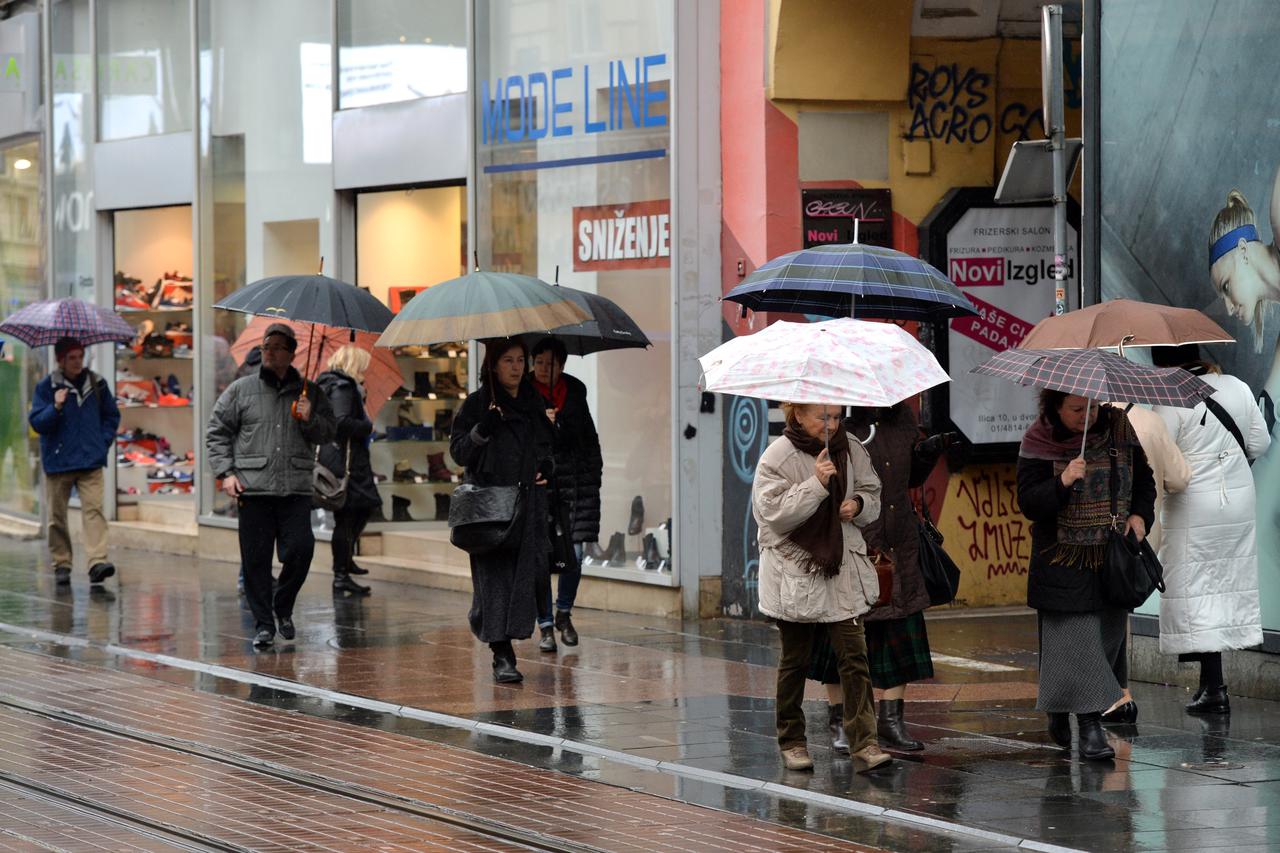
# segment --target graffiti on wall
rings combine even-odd
[[[1031,554],[1030,522],[1022,515],[1017,499],[1015,465],[974,465],[949,477],[937,524],[946,538],[945,547],[963,571],[958,599],[965,601],[980,601],[985,604],[1019,603],[1025,600],[1025,579]]]
[[[724,407],[725,462],[724,467],[724,515],[722,549],[724,564],[722,575],[722,610],[726,615],[740,617],[758,617],[757,577],[759,561],[756,524],[752,513],[750,495],[756,464],[768,444],[768,410],[765,401],[742,397],[731,397],[732,403]]]
[[[994,119],[991,113],[992,93],[992,75],[972,66],[962,67],[960,63],[943,63],[930,68],[913,61],[911,68],[908,96],[908,105],[912,113],[911,123],[906,134],[908,140],[923,139],[949,143],[953,142],[979,144],[989,139],[994,128]]]

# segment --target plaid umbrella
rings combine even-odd
[[[757,311],[776,311],[815,314],[823,316],[935,321],[978,313],[961,291],[938,270],[922,260],[888,248],[854,243],[818,246],[790,253],[766,262],[723,298]]]
[[[113,311],[73,298],[33,302],[20,309],[0,324],[0,333],[9,335],[32,347],[53,345],[62,337],[75,337],[85,346],[106,342],[129,342],[138,334],[131,325]]]

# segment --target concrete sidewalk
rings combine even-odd
[[[680,623],[584,610],[574,612],[582,645],[542,655],[532,642],[519,644],[523,685],[493,685],[487,651],[465,628],[468,595],[378,584],[370,599],[333,599],[323,574],[310,579],[298,606],[299,639],[262,655],[251,649],[251,620],[235,595],[235,565],[136,553],[119,554],[120,576],[93,594],[79,575],[71,591],[57,593],[32,544],[0,539],[0,622],[131,649],[133,656],[95,654],[112,665],[231,695],[280,702],[268,679],[279,679],[376,701],[337,712],[335,703],[304,699],[301,706],[360,716],[371,708],[418,709],[512,727],[558,746],[542,750],[497,737],[484,748],[554,769],[608,777],[605,781],[807,827],[865,844],[918,849],[984,849],[1025,841],[1094,850],[1270,849],[1280,837],[1280,739],[1275,703],[1233,697],[1233,717],[1206,721],[1184,715],[1185,689],[1137,684],[1134,689],[1141,711],[1138,726],[1110,732],[1118,754],[1114,762],[1087,764],[1047,743],[1043,716],[1035,712],[1035,623],[1029,611],[930,614],[929,625],[937,675],[909,689],[907,721],[928,749],[864,775],[828,749],[824,706],[810,702],[810,742],[818,767],[811,775],[782,770],[772,728],[776,635],[767,625],[727,620]],[[230,679],[157,665],[152,652],[231,668]],[[27,645],[31,640],[9,631],[0,640]],[[915,832],[895,815],[920,818]],[[607,759],[590,761],[591,748]],[[878,824],[854,815],[881,816]]]

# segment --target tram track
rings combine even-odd
[[[397,814],[447,826],[453,829],[533,850],[572,853],[605,853],[604,849],[513,826],[451,808],[395,795],[359,784],[335,779],[194,741],[149,732],[41,703],[8,696],[0,698],[0,707],[55,722],[188,756],[298,786],[324,795],[335,796]],[[249,851],[254,848],[242,846],[193,829],[139,815],[135,812],[6,771],[0,771],[0,786],[20,789],[32,796],[85,813],[181,849],[200,851]]]

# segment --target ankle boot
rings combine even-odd
[[[659,567],[660,557],[657,547],[656,537],[652,534],[646,534],[643,539],[642,568],[651,571],[657,571]]]
[[[577,646],[579,641],[578,635],[572,623],[570,611],[566,610],[556,610],[554,621],[554,628],[561,632],[561,641],[567,646]]]
[[[435,519],[438,521],[447,521],[449,516],[451,495],[444,493],[436,493],[434,497],[436,505]]]
[[[612,566],[619,567],[625,565],[626,560],[625,541],[624,533],[619,532],[615,532],[611,538],[607,552],[607,564]]]
[[[447,440],[451,432],[453,416],[453,411],[449,409],[440,409],[436,411],[433,426],[433,431],[439,440]]]
[[[906,751],[917,751],[925,749],[923,743],[912,738],[908,733],[903,722],[904,699],[888,700],[882,699],[879,704],[877,724],[877,732],[879,739],[885,743],[889,748]]]
[[[850,751],[846,732],[843,727],[843,705],[839,704],[829,705],[829,714],[828,725],[831,733],[833,750],[846,754]]]
[[[609,551],[602,549],[598,541],[587,543],[584,548],[583,565],[604,565],[608,563],[610,555]]]
[[[1048,732],[1052,740],[1063,749],[1069,749],[1071,745],[1070,715],[1066,713],[1050,712],[1048,716]]]
[[[516,660],[511,641],[504,641],[499,643],[489,643],[490,647],[493,653],[493,676],[496,683],[513,683],[523,681],[523,676],[516,667]]]
[[[1077,714],[1078,746],[1080,756],[1087,760],[1108,760],[1114,758],[1115,752],[1108,742],[1101,724],[1101,713],[1095,712],[1087,714]]]
[[[414,396],[424,398],[433,393],[433,389],[429,372],[414,372]]]
[[[1191,703],[1186,705],[1186,712],[1193,714],[1230,714],[1229,698],[1226,685],[1207,686],[1198,691]]]
[[[333,591],[336,593],[350,593],[355,595],[366,596],[371,594],[371,588],[365,585],[361,585],[351,578],[349,574],[345,572],[335,572],[333,583]]]
[[[540,628],[541,638],[538,645],[539,651],[553,653],[557,651],[557,645],[553,626],[544,626]]]
[[[443,452],[437,452],[428,454],[428,476],[431,481],[438,482],[449,482],[452,478],[452,473],[446,465]]]
[[[392,520],[397,522],[410,521],[414,520],[408,511],[411,504],[411,500],[397,495],[392,497],[392,505],[393,511],[392,516]]]

